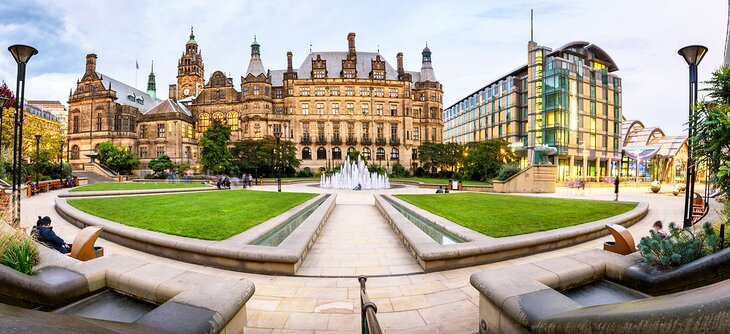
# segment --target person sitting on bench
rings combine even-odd
[[[58,237],[52,229],[50,217],[46,216],[41,218],[39,215],[38,219],[37,224],[33,229],[34,229],[33,233],[37,236],[36,239],[40,242],[64,254],[71,252],[71,246],[65,243],[65,242],[62,238]]]

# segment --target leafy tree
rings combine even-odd
[[[391,177],[404,177],[408,176],[408,172],[404,166],[398,162],[395,162],[392,167]]]
[[[4,97],[8,99],[6,102],[5,107],[10,108],[15,108],[17,103],[14,95],[10,88],[9,88],[5,82],[4,81],[0,87],[0,97]]]
[[[425,171],[431,173],[436,171],[443,163],[443,155],[445,151],[442,143],[426,142],[422,143],[418,149],[418,158],[422,165]]]
[[[361,154],[359,151],[355,150],[352,151],[348,152],[347,151],[347,156],[345,157],[349,157],[349,160],[352,161],[357,161],[358,157],[362,155]]]
[[[148,165],[148,167],[156,173],[159,174],[165,170],[168,169],[168,170],[173,168],[174,167],[174,163],[173,163],[168,155],[162,155],[157,158],[150,161]]]
[[[466,174],[469,179],[479,181],[486,181],[495,177],[499,171],[502,165],[514,162],[516,158],[514,152],[510,149],[508,141],[501,139],[492,139],[487,141],[473,142],[466,144],[466,151],[464,161],[464,169]]]
[[[131,170],[139,165],[140,163],[139,159],[135,157],[129,149],[122,147],[117,147],[111,142],[104,142],[99,145],[98,154],[99,154],[98,158],[101,163],[111,170],[120,174],[131,174]]]
[[[236,143],[231,151],[233,158],[233,163],[242,171],[250,172],[257,169],[262,174],[274,173],[274,169],[277,162],[277,152],[276,137],[268,136],[258,140],[251,139]],[[281,163],[283,168],[295,168],[300,166],[300,160],[297,159],[297,152],[295,144],[287,140],[285,141],[280,141],[281,153]]]
[[[219,120],[213,120],[211,125],[205,132],[200,140],[201,152],[201,163],[205,169],[217,174],[223,173],[229,170],[232,165],[232,156],[227,145],[230,139],[231,131],[229,127],[224,125]]]

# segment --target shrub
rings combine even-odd
[[[716,252],[721,249],[721,239],[709,222],[705,222],[702,230],[696,234],[692,233],[689,229],[682,229],[672,222],[669,226],[669,231],[666,238],[652,230],[650,232],[650,236],[641,238],[639,245],[639,250],[646,263],[657,268],[668,269],[687,263],[691,262],[702,257]]]
[[[386,174],[386,170],[383,166],[375,164],[371,164],[367,166],[368,170],[368,172],[373,173],[373,172],[379,174],[377,175],[381,175]]]
[[[426,172],[424,168],[422,167],[418,167],[415,171],[414,173],[415,177],[424,177],[426,174]]]
[[[40,257],[37,247],[29,237],[18,232],[0,232],[0,264],[7,266],[16,271],[29,275],[34,274],[33,267],[38,264]]]
[[[496,177],[497,180],[504,181],[508,179],[516,174],[522,170],[519,166],[511,165],[503,165],[499,170]]]
[[[395,162],[392,167],[391,177],[406,177],[408,176],[408,172],[405,167],[398,162]]]
[[[296,176],[299,177],[313,177],[313,174],[310,168],[309,167],[305,167],[298,172],[297,172]]]

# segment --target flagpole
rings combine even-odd
[[[135,61],[135,84],[134,88],[137,89],[138,89],[138,81],[137,79],[138,75],[138,71],[139,67],[137,59]]]

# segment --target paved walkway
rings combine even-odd
[[[250,279],[256,286],[256,294],[247,302],[248,322],[245,333],[359,333],[359,299],[357,279],[351,278],[327,278],[271,276],[234,272],[180,262],[132,250],[101,239],[97,244],[105,247],[106,254],[122,254],[189,270],[227,277]],[[469,276],[474,272],[561,256],[599,247],[610,238],[605,237],[578,245],[554,251],[496,263],[433,273],[371,278],[367,283],[368,291],[378,307],[378,319],[387,333],[475,333],[478,328],[478,293],[469,283]],[[653,221],[657,220],[681,222],[682,208],[682,196],[675,197],[668,193],[652,194],[646,189],[623,189],[621,196],[622,201],[650,201],[650,210],[648,216],[629,229],[638,241],[643,236],[647,235]],[[53,208],[53,201],[58,191],[39,195],[23,201],[23,225],[28,226],[34,224],[38,215],[50,215],[57,231],[65,240],[70,240],[79,231],[59,217]],[[571,190],[560,188],[556,194],[544,194],[539,196],[596,199],[613,199],[612,189]],[[319,192],[314,188],[298,185],[284,186],[284,191]],[[427,192],[421,189],[401,188],[387,192]],[[261,190],[275,190],[272,186]],[[345,212],[346,217],[356,214]],[[336,193],[346,195],[347,191]]]
[[[373,195],[369,193],[355,193],[351,194],[341,193],[337,196],[336,206],[324,226],[323,230],[297,272],[297,275],[332,276],[383,275],[414,273],[423,272],[421,268],[393,232],[383,217],[375,207]]]

